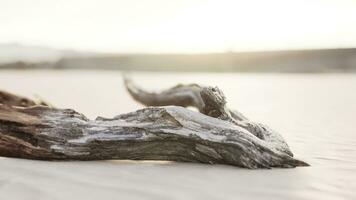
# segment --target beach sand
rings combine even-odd
[[[240,111],[251,119],[267,124],[284,136],[296,157],[310,163],[311,167],[303,167],[291,169],[249,170],[231,166],[168,162],[162,161],[107,161],[61,162],[36,161],[8,158],[0,158],[0,200],[83,199],[151,199],[155,200],[182,199],[282,199],[356,199],[356,130],[355,126],[356,112],[356,75],[340,74],[200,74],[148,73],[132,73],[134,80],[147,88],[157,89],[171,86],[177,83],[188,83],[195,82],[220,87],[226,94],[229,106]],[[109,117],[122,113],[133,111],[143,107],[131,99],[123,86],[120,72],[114,71],[0,71],[0,89],[31,97],[37,95],[56,106],[63,108],[73,108],[92,119],[99,115]]]

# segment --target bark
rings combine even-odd
[[[100,117],[91,121],[81,114],[71,109],[60,109],[37,105],[32,105],[17,107],[4,100],[0,106],[0,156],[47,160],[94,160],[117,159],[144,160],[166,160],[173,161],[226,164],[253,169],[258,168],[285,167],[308,166],[305,162],[295,159],[281,136],[277,133],[265,126],[261,126],[263,138],[258,137],[247,128],[240,125],[245,123],[246,119],[241,119],[232,115],[230,111],[226,111],[225,99],[218,89],[197,87],[193,85],[184,86],[186,94],[196,94],[190,100],[185,103],[167,98],[166,105],[173,104],[173,106],[151,107],[125,114],[119,115],[110,119]],[[162,101],[154,95],[148,95],[154,98],[148,101],[161,105]],[[201,112],[196,112],[182,107],[191,105],[198,107]],[[169,90],[163,96],[169,96],[175,93]],[[182,91],[182,87],[176,87],[176,91]],[[137,94],[145,91],[130,93]],[[189,95],[183,96],[182,101]],[[135,99],[141,99],[137,95]],[[133,83],[127,81],[126,84]]]

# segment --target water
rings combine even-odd
[[[198,73],[194,74],[152,73],[132,73],[133,79],[150,89],[157,89],[172,86],[177,83],[188,83],[195,82],[208,85],[217,85],[224,91],[228,99],[229,107],[237,109],[251,119],[267,124],[284,136],[296,157],[310,163],[311,167],[288,169],[258,170],[247,170],[229,166],[163,162],[109,161],[91,162],[43,162],[4,158],[0,158],[0,199],[68,199],[72,198],[95,199],[101,198],[114,199],[245,199],[356,199],[356,75],[352,74],[220,74]],[[111,117],[118,114],[135,110],[143,107],[131,99],[123,86],[120,72],[106,71],[0,71],[0,89],[31,97],[36,94],[57,107],[73,108],[92,118],[99,116]]]

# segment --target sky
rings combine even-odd
[[[356,1],[352,0],[191,0],[0,0],[0,43],[16,43],[28,45],[46,46],[64,49],[71,49],[102,52],[131,53],[192,53],[238,51],[250,51],[292,49],[341,48],[356,47]]]

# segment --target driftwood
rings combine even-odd
[[[39,105],[51,107],[48,103],[42,100],[41,100],[37,102],[28,98],[17,95],[12,94],[8,92],[0,90],[0,104],[3,104],[8,106],[12,106],[27,107]]]
[[[160,93],[149,93],[139,88],[130,80],[126,78],[125,83],[130,94],[137,100],[147,105],[163,107],[150,107],[126,114],[119,115],[111,119],[99,117],[91,121],[81,114],[71,109],[60,109],[39,105],[33,102],[25,104],[12,102],[5,99],[18,97],[9,93],[2,93],[0,104],[0,156],[45,160],[92,160],[115,159],[148,160],[166,160],[173,161],[227,164],[248,168],[294,167],[299,166],[308,166],[305,162],[295,159],[283,138],[277,133],[264,125],[252,122],[238,112],[229,110],[226,106],[226,100],[219,88],[203,87],[195,84],[178,86]],[[194,106],[201,112],[196,112],[186,108],[188,106]]]

